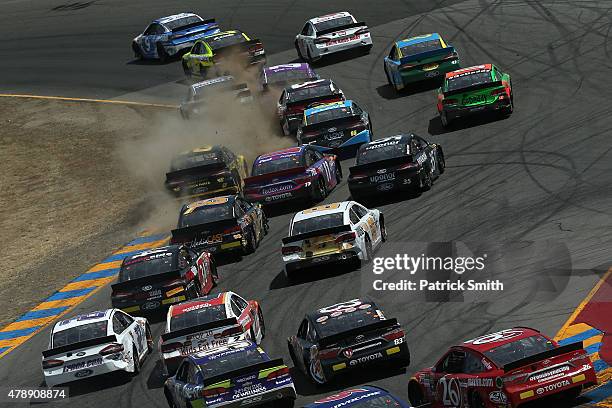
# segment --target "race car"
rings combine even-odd
[[[323,154],[309,146],[303,146],[289,148],[258,156],[253,163],[252,175],[245,179],[244,195],[247,200],[264,204],[271,204],[294,200],[302,200],[308,202],[319,202],[329,195],[341,180],[342,175],[339,161],[335,155]]]
[[[189,77],[193,75],[205,77],[211,67],[215,67],[217,74],[225,74],[229,73],[229,67],[222,62],[227,58],[232,59],[232,62],[246,66],[262,63],[265,63],[266,59],[265,51],[263,45],[259,39],[252,39],[244,33],[238,30],[231,30],[215,33],[205,37],[194,44],[190,51],[182,57],[182,64],[185,75]]]
[[[388,55],[384,60],[384,70],[389,84],[398,92],[413,83],[439,78],[442,79],[446,73],[461,68],[458,54],[454,47],[447,45],[438,33],[433,33],[405,39],[395,42]]]
[[[146,318],[138,317],[133,317],[117,309],[108,309],[79,315],[55,323],[51,331],[48,349],[42,352],[42,369],[46,384],[49,387],[115,371],[123,371],[137,375],[145,358],[152,350],[153,341],[149,324]]]
[[[289,352],[296,368],[301,370],[314,384],[326,384],[336,377],[354,369],[364,370],[367,365],[374,363],[394,364],[400,367],[409,366],[410,356],[403,329],[395,318],[387,319],[376,304],[368,300],[355,299],[321,308],[314,312],[306,314],[299,327],[297,334],[288,339]]]
[[[445,170],[445,162],[442,147],[436,144],[430,143],[415,134],[407,133],[375,140],[361,146],[357,152],[356,165],[349,169],[348,185],[351,196],[355,201],[385,193],[409,190],[416,191],[425,191],[431,188],[433,181],[439,177]]]
[[[470,115],[488,112],[497,112],[507,116],[513,113],[513,93],[510,75],[503,72],[492,63],[470,67],[447,73],[442,87],[438,89],[437,100],[437,109],[443,126],[448,127],[453,120]]]
[[[382,388],[376,386],[367,385],[359,387],[343,390],[335,394],[317,400],[312,403],[305,405],[304,408],[347,408],[351,407],[360,408],[412,408],[406,402]]]
[[[295,47],[299,58],[311,62],[319,60],[324,56],[335,53],[355,49],[361,49],[368,53],[372,47],[372,40],[368,26],[363,22],[358,22],[349,12],[339,12],[310,19],[305,24],[302,30],[295,38]]]
[[[208,105],[213,103],[222,105],[230,103],[249,104],[253,101],[252,94],[246,83],[239,83],[231,76],[223,76],[191,84],[189,88],[186,100],[181,103],[179,107],[179,111],[183,119],[188,119],[196,115],[200,115],[205,113]]]
[[[242,192],[244,178],[249,174],[246,160],[244,156],[235,154],[224,146],[206,146],[181,153],[171,161],[170,171],[166,175],[165,187],[178,198],[185,199],[203,198],[220,195],[233,194],[238,194]]]
[[[296,397],[295,387],[288,368],[281,358],[271,359],[263,349],[249,341],[238,341],[210,351],[200,352],[185,358],[174,376],[167,379],[164,385],[164,393],[170,408],[181,407],[247,407],[275,403],[282,406],[292,407]]]
[[[318,105],[306,109],[296,135],[299,145],[310,145],[322,152],[334,152],[344,157],[354,154],[359,146],[372,140],[372,125],[368,113],[351,100]]]
[[[199,253],[185,246],[177,245],[170,245],[153,249],[141,251],[125,258],[121,264],[117,283],[111,285],[112,290],[111,299],[113,307],[121,309],[126,312],[151,312],[158,311],[174,304],[209,293],[215,285],[218,278],[216,267],[209,253],[205,252]]]
[[[281,94],[277,106],[277,112],[283,134],[287,136],[295,133],[301,124],[305,109],[311,105],[317,103],[323,104],[335,102],[344,101],[345,97],[343,92],[333,81],[326,79],[321,79],[293,85],[285,88]]]
[[[216,255],[227,254],[246,255],[254,252],[269,229],[267,219],[260,205],[250,203],[238,195],[228,195],[196,201],[182,206],[179,215],[177,228],[171,231],[172,236],[170,242],[176,244],[183,244],[196,251],[206,251]]]
[[[163,373],[167,376],[175,373],[178,366],[185,356],[207,350],[224,346],[234,341],[248,339],[256,343],[260,344],[265,335],[265,327],[262,310],[258,302],[253,300],[249,301],[232,292],[223,292],[216,295],[210,295],[171,306],[168,312],[164,332],[161,336],[159,344]]]
[[[374,252],[387,238],[383,214],[377,209],[370,210],[355,201],[345,201],[337,203],[326,204],[300,211],[293,216],[289,229],[289,236],[282,239],[282,255],[286,277],[290,280],[297,271],[339,262],[352,262],[356,264],[371,260]]]
[[[314,80],[319,79],[319,75],[312,69],[308,63],[291,63],[265,67],[264,67],[260,75],[260,79],[259,80],[262,91],[267,91],[271,88],[279,88],[281,89],[291,85]]]
[[[597,383],[595,371],[581,341],[562,346],[533,328],[515,327],[479,337],[450,348],[433,367],[419,371],[409,380],[408,389],[409,400],[414,405],[419,406],[423,404],[435,408],[448,406],[478,408],[517,407],[529,402],[550,396],[560,394],[572,399],[578,396],[581,390]]]
[[[169,58],[178,54],[192,47],[197,40],[220,31],[218,24],[212,19],[205,20],[201,17],[192,13],[181,13],[179,14],[163,17],[153,21],[144,31],[144,32],[133,39],[132,48],[136,58],[141,59],[158,59],[163,62]]]

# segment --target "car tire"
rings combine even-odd
[[[444,173],[445,171],[445,160],[443,152],[441,150],[437,153],[438,159],[438,165],[439,173],[440,175]]]
[[[145,329],[145,335],[147,343],[147,354],[151,354],[153,351],[153,342],[154,342],[150,327],[147,323]]]
[[[243,246],[243,253],[244,255],[248,255],[254,253],[256,249],[255,237],[253,233],[252,229],[249,228],[246,233],[245,242]]]
[[[143,58],[143,55],[141,50],[139,46],[136,42],[132,42],[132,51],[133,49],[135,59],[140,60],[144,59]]]
[[[426,400],[424,395],[419,385],[414,381],[410,381],[408,387],[408,400],[412,406],[419,406],[427,404],[428,401]]]
[[[318,178],[315,184],[313,194],[313,200],[312,198],[313,203],[317,203],[323,200],[324,200],[327,195],[327,190],[325,186],[325,183],[322,178]]]
[[[441,123],[444,128],[448,128],[450,126],[451,122],[446,113],[444,111],[440,113],[440,119]]]
[[[164,386],[164,394],[166,398],[169,408],[177,408],[171,396],[171,395],[170,391],[166,388]]]
[[[373,257],[373,249],[372,242],[368,234],[365,235],[366,259],[363,261],[367,262],[371,261]]]
[[[473,390],[470,395],[469,398],[470,404],[470,408],[484,408],[486,407],[479,393],[475,390]]]
[[[341,181],[343,176],[342,173],[342,169],[339,161],[336,161],[336,169],[335,174],[337,183],[338,185]]]
[[[429,172],[426,172],[424,178],[421,178],[421,182],[420,191],[423,192],[428,191],[431,189],[432,185],[432,181],[431,176]]]
[[[261,335],[262,341],[265,336],[265,323],[264,319],[263,314],[260,308],[258,308],[258,316],[260,328]]]
[[[299,59],[303,61],[304,60],[305,60],[302,54],[299,46],[297,40],[294,43],[296,50],[298,58]]]
[[[294,367],[297,368],[299,367],[297,360],[292,347],[290,343],[288,341],[288,348],[290,357]]]
[[[381,216],[380,221],[381,240],[382,242],[386,242],[388,239],[388,237],[384,220],[384,217]]]
[[[192,73],[190,69],[187,65],[185,61],[182,61],[182,65],[184,73],[187,79],[192,77]]]
[[[503,114],[506,116],[510,116],[513,112],[513,97],[511,94],[510,101],[510,105],[506,108],[503,109]]]
[[[156,47],[157,51],[158,57],[159,62],[164,63],[168,61],[169,56],[161,43],[157,43]]]
[[[131,373],[133,377],[137,376],[139,374],[140,370],[140,363],[137,351],[135,347],[134,346],[132,351],[133,357],[133,359],[134,371]]]
[[[384,70],[388,84],[389,86],[393,87],[394,90],[397,91],[393,82],[392,81],[390,76],[387,70],[386,65],[384,65]]]

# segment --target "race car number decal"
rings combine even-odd
[[[302,214],[310,214],[315,212],[338,209],[340,207],[340,203],[331,203],[333,204],[329,204],[310,208],[302,211]]]
[[[189,214],[198,208],[204,206],[208,206],[224,204],[228,202],[228,197],[216,197],[194,202],[190,204],[188,204],[184,213],[185,214]]]
[[[491,343],[508,340],[509,339],[519,336],[523,334],[523,330],[507,329],[509,330],[504,330],[497,332],[485,335],[474,339],[466,341],[465,343],[470,343],[476,345],[486,344]]]
[[[354,299],[349,301],[336,304],[326,307],[319,309],[319,314],[349,313],[354,312],[357,308],[362,309],[366,309],[362,306],[371,306],[368,304],[364,304],[358,299]]]
[[[443,405],[453,407],[461,407],[461,394],[460,390],[459,385],[456,378],[452,378],[442,377],[439,381],[439,386],[442,386],[442,396],[441,400]]]

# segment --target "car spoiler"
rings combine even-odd
[[[361,171],[387,167],[404,163],[412,163],[413,159],[411,155],[403,155],[405,156],[391,158],[363,164],[350,167],[349,170],[350,173],[358,171]]]
[[[356,120],[360,120],[361,116],[359,115],[352,115],[347,117],[323,122],[310,125],[306,125],[301,128],[304,133],[334,127],[342,128],[346,125],[356,121]]]
[[[242,50],[247,49],[252,46],[258,44],[264,45],[263,44],[260,39],[253,39],[245,41],[235,44],[229,45],[213,51],[214,55],[221,55],[229,53],[235,50]]]
[[[400,66],[405,64],[422,60],[439,56],[448,55],[456,52],[454,47],[450,46],[448,47],[439,49],[425,52],[404,57],[400,58]]]
[[[502,81],[492,81],[494,82],[484,83],[478,84],[450,91],[444,92],[443,95],[445,97],[463,93],[468,92],[489,88],[499,87],[503,86]]]
[[[278,358],[276,359],[270,360],[255,364],[243,367],[218,375],[210,377],[204,379],[203,384],[205,386],[211,385],[222,381],[240,376],[246,374],[260,371],[266,369],[285,365],[282,358]]]
[[[393,318],[379,321],[365,326],[353,328],[346,331],[334,334],[320,339],[319,342],[320,347],[323,348],[332,345],[345,338],[353,335],[357,335],[365,332],[383,329],[399,325],[397,319]]]
[[[182,228],[175,229],[171,231],[171,242],[183,242],[184,239],[190,239],[194,238],[198,234],[212,234],[222,229],[225,229],[232,226],[237,225],[237,219],[226,219],[209,223],[196,225]]]
[[[178,330],[165,333],[161,335],[162,340],[165,341],[176,338],[184,336],[190,334],[203,331],[212,330],[220,327],[238,325],[237,319],[234,317],[221,320],[185,328]]]
[[[176,28],[171,31],[172,33],[176,33],[196,27],[216,23],[216,20],[213,18],[201,21],[182,26]]]
[[[166,173],[166,182],[180,178],[185,176],[194,175],[201,173],[210,172],[217,170],[221,170],[227,167],[225,163],[211,163],[207,164],[173,171]]]
[[[306,172],[306,167],[302,166],[292,168],[278,171],[264,174],[247,177],[244,180],[245,185],[253,184],[254,183],[259,183],[270,179],[275,178],[294,175],[301,174]]]
[[[296,101],[291,101],[286,104],[287,108],[302,105],[307,106],[314,103],[326,101],[324,102],[334,102],[343,100],[342,94],[334,94],[329,94],[305,99]]]
[[[107,343],[113,343],[118,341],[115,335],[108,335],[110,336],[101,337],[83,341],[74,343],[59,347],[46,350],[42,352],[43,357],[45,358],[75,350],[90,347]]]
[[[306,233],[289,236],[282,239],[282,243],[285,244],[295,242],[309,238],[343,232],[347,232],[351,231],[351,227],[348,225],[341,225],[341,226],[326,228],[313,231]]]
[[[364,22],[355,22],[357,23],[353,23],[340,26],[332,28],[319,31],[316,32],[317,37],[328,34],[343,30],[347,30],[353,28],[362,27],[366,27],[367,29],[367,24]]]
[[[503,370],[507,372],[536,362],[554,357],[574,351],[583,350],[583,345],[582,341],[579,342],[575,342],[536,354],[504,365]]]
[[[123,282],[118,282],[111,285],[111,289],[114,291],[131,289],[137,287],[170,280],[175,279],[182,276],[179,269],[174,270],[158,274],[146,276],[140,278],[128,280]]]

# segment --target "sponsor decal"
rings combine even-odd
[[[142,309],[145,310],[150,310],[158,308],[160,306],[160,302],[147,302],[143,304]]]
[[[325,139],[331,141],[341,139],[344,135],[344,133],[340,131],[338,132],[329,133],[325,134]]]
[[[318,323],[322,323],[329,319],[329,316],[322,316],[316,319],[317,324]]]
[[[500,391],[493,391],[489,393],[489,398],[491,402],[498,404],[506,404],[507,402],[507,398],[504,392]]]
[[[257,375],[254,374],[246,377],[240,378],[233,380],[237,383],[242,383],[244,387],[245,386],[252,385],[252,383],[247,383],[257,378]]]
[[[396,175],[394,171],[390,173],[383,174],[379,174],[372,176],[370,176],[370,181],[374,183],[383,182],[394,180]]]
[[[381,184],[376,187],[378,191],[388,191],[393,189],[394,185],[393,183],[384,183],[386,184]]]
[[[93,374],[93,370],[87,369],[86,370],[82,370],[75,373],[74,376],[78,378],[81,378],[89,376],[89,375]]]
[[[547,385],[537,388],[536,393],[537,395],[541,395],[546,393],[548,392],[555,391],[562,388],[570,385],[570,381],[568,380],[563,380],[549,385]]]
[[[483,357],[481,361],[484,366],[485,366],[487,370],[491,370],[492,369],[492,365],[491,364],[488,360]]]
[[[267,389],[262,383],[258,383],[249,386],[243,387],[235,391],[233,395],[232,394],[232,399],[238,399],[252,396],[255,394],[259,394],[267,391]]]
[[[467,383],[468,387],[492,387],[494,382],[493,378],[468,378]]]
[[[287,198],[289,198],[293,196],[292,193],[288,192],[286,193],[280,194],[272,196],[265,197],[265,201],[273,201],[282,199]]]
[[[87,353],[83,352],[79,352],[75,354],[75,356],[80,357],[85,355]]]
[[[560,367],[530,375],[528,378],[528,381],[544,382],[557,377],[563,376],[566,372],[570,370],[570,365],[566,365]]]
[[[153,288],[152,287],[151,285],[148,285],[144,286],[140,289],[143,291],[149,291]]]
[[[276,186],[266,187],[262,189],[262,194],[266,195],[268,194],[272,194],[276,193],[283,192],[290,190],[293,188],[293,184],[281,184],[283,185]]]
[[[361,364],[375,360],[383,357],[382,353],[379,352],[374,354],[362,357],[360,357],[350,361],[349,363],[352,367],[356,365]]]
[[[345,357],[350,359],[351,358],[353,354],[353,350],[349,348],[350,349],[345,349],[343,352],[343,353]]]
[[[185,313],[203,308],[213,306],[209,303],[203,303],[201,304],[195,305],[184,309],[183,312]]]
[[[341,401],[330,408],[339,408],[344,406],[351,405],[363,399],[381,395],[381,391],[371,391],[364,389],[354,389],[350,390],[342,391],[341,393],[324,398],[324,399],[315,401],[315,404],[321,404],[333,402],[337,401]],[[342,400],[350,397],[354,394],[358,394],[359,393],[365,393],[351,398],[343,401]]]
[[[65,364],[63,368],[63,372],[65,373],[80,370],[85,368],[97,366],[102,364],[102,357],[98,357],[100,358],[97,358],[70,364]]]

